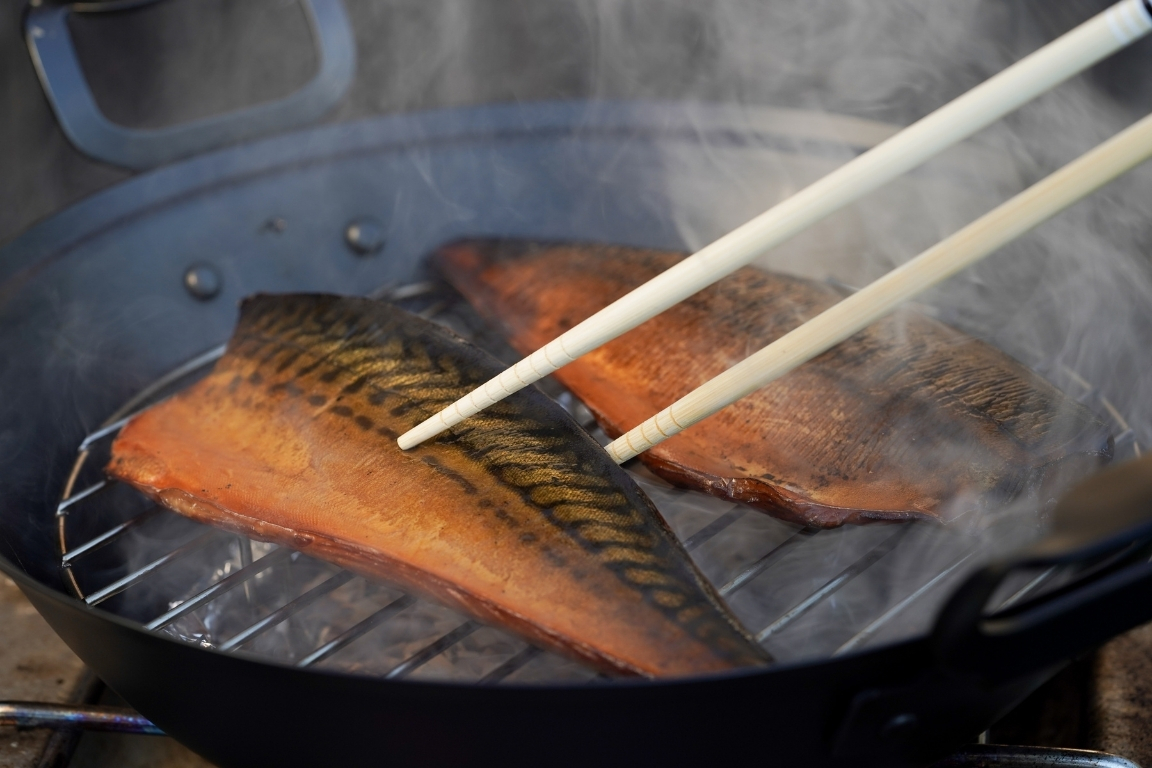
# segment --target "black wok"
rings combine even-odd
[[[209,154],[133,178],[60,213],[23,234],[0,253],[0,569],[12,577],[71,648],[124,698],[168,733],[222,766],[397,764],[682,764],[753,759],[807,765],[919,765],[970,740],[1078,654],[1152,617],[1152,569],[1145,544],[1152,535],[1152,467],[1145,463],[1063,505],[1052,534],[1013,560],[986,565],[957,589],[928,636],[836,658],[703,679],[571,686],[482,686],[376,679],[288,667],[180,643],[69,597],[61,580],[53,537],[55,506],[81,438],[147,382],[228,337],[239,298],[255,291],[319,290],[355,293],[422,275],[421,255],[438,243],[461,235],[596,239],[659,247],[683,246],[663,190],[669,159],[700,152],[804,152],[836,160],[836,150],[817,141],[781,142],[769,116],[713,108],[707,114],[660,106],[547,104],[528,107],[484,108],[334,125]],[[1013,567],[1096,561],[1120,552],[1077,582],[990,618],[981,614],[991,594]],[[347,223],[371,216],[387,239],[382,251],[349,249]],[[190,268],[210,270],[218,291],[189,291],[185,279]]]

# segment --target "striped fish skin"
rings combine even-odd
[[[639,456],[653,471],[676,484],[755,506],[776,516],[819,528],[866,522],[931,519],[1007,502],[1025,493],[1048,492],[1058,476],[1082,473],[1111,457],[1111,436],[1095,415],[1001,351],[913,310],[904,309],[880,321],[794,371]],[[587,404],[608,434],[614,438],[844,297],[840,289],[812,281],[746,267],[558,371],[555,376]],[[532,352],[600,309],[678,262],[684,254],[615,246],[504,241],[464,241],[441,247],[432,260],[450,283],[522,353]]]
[[[133,419],[116,439],[108,472],[189,517],[306,552],[366,575],[386,578],[613,674],[657,676],[716,672],[769,661],[701,576],[649,500],[562,409],[532,388],[413,451],[399,451],[395,438],[500,371],[500,363],[441,328],[381,302],[322,295],[262,296],[246,300],[227,352],[207,379]]]

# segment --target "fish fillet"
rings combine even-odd
[[[228,350],[208,378],[131,420],[114,443],[108,472],[176,511],[203,522],[297,549],[366,575],[386,578],[612,673],[654,676],[715,672],[769,661],[701,576],[649,500],[566,413],[533,387],[416,450],[400,452],[396,437],[498,372],[502,366],[489,356],[438,327],[384,303],[324,295],[262,296],[246,300]]]
[[[1094,465],[1111,455],[1108,430],[1086,409],[1001,351],[913,310],[900,310],[769,385],[642,454],[640,459],[668,481],[757,507],[779,517],[816,527],[943,516],[951,499],[963,510],[1002,503],[1039,487],[1055,465],[1070,470]],[[553,374],[589,407],[609,436],[619,435],[844,297],[829,284],[744,268]],[[524,354],[535,351],[587,317],[678,262],[683,254],[605,245],[539,244],[510,241],[467,241],[444,246],[432,259],[450,282]]]

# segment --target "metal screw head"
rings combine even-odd
[[[347,226],[345,232],[345,240],[350,249],[358,255],[370,255],[378,252],[383,248],[385,241],[383,226],[375,219],[371,217],[361,217],[350,222]]]
[[[884,725],[881,731],[882,738],[892,742],[908,742],[918,729],[918,717],[912,713],[902,713],[894,716]]]
[[[219,294],[222,288],[223,280],[218,270],[209,263],[198,263],[189,266],[184,275],[183,282],[186,289],[194,298],[203,301],[210,300]]]

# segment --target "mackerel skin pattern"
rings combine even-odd
[[[246,300],[227,352],[207,379],[131,420],[115,442],[108,472],[188,517],[312,554],[365,575],[386,578],[613,674],[657,676],[715,672],[769,661],[705,581],[645,495],[563,411],[535,389],[523,391],[437,439],[406,453],[397,448],[395,438],[500,371],[500,363],[440,328],[384,303],[324,295],[259,296]]]
[[[1057,477],[1055,468],[1075,474],[1108,459],[1112,447],[1106,427],[1089,411],[1003,352],[915,311],[902,308],[797,369],[639,456],[657,474],[676,484],[755,506],[776,516],[814,527],[929,518],[1009,501]],[[831,285],[745,267],[553,374],[587,404],[609,436],[619,435],[840,300],[845,294]],[[525,355],[538,349],[595,312],[682,260],[684,254],[615,246],[504,241],[463,241],[443,247],[432,259],[446,278]],[[944,510],[952,498],[964,509]]]

